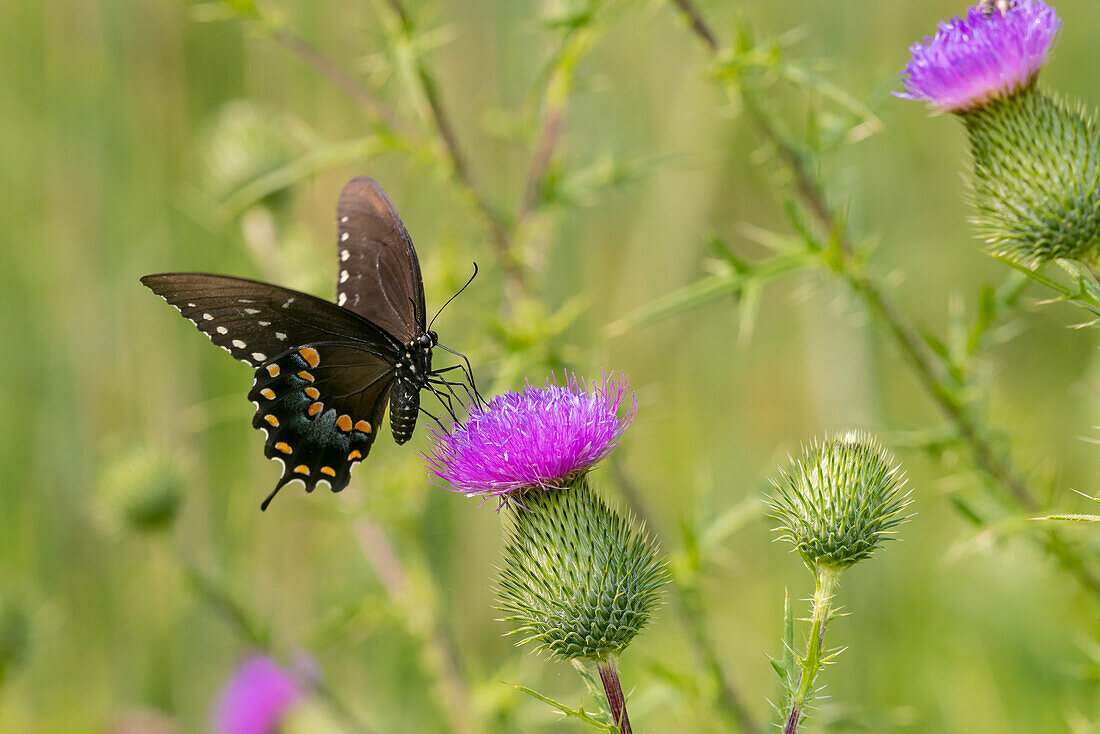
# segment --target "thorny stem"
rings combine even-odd
[[[671,584],[677,600],[676,609],[681,622],[687,630],[688,636],[698,661],[713,680],[717,691],[717,706],[731,726],[744,734],[759,734],[760,729],[742,700],[739,690],[732,676],[723,665],[707,627],[705,610],[702,603],[698,587],[673,574]],[[650,528],[659,536],[656,525],[646,507],[644,500],[631,479],[613,457],[610,461],[617,482],[631,512],[644,527]]]
[[[757,104],[748,90],[743,90],[745,107],[764,139],[773,145],[793,176],[797,193],[802,203],[813,215],[820,229],[838,237],[842,257],[829,265],[862,299],[870,310],[888,328],[918,380],[953,425],[960,439],[968,448],[976,467],[996,484],[1022,509],[1031,512],[1040,506],[1026,480],[1016,472],[1008,455],[996,448],[987,431],[953,388],[942,363],[929,348],[916,329],[905,320],[900,311],[882,292],[878,284],[862,271],[854,260],[850,237],[841,227],[818,182],[811,173],[801,152],[784,136],[768,114]],[[1100,580],[1079,555],[1054,529],[1048,529],[1039,542],[1084,588],[1100,601]],[[693,29],[710,51],[718,52],[721,47],[705,19],[692,0],[671,0],[689,18]]]
[[[399,130],[401,126],[400,121],[396,113],[379,100],[369,88],[303,38],[287,28],[279,28],[272,31],[273,38],[279,43],[315,69],[356,102],[370,115],[376,118],[393,130]]]
[[[823,664],[821,655],[824,647],[824,636],[832,610],[832,600],[841,575],[839,570],[822,567],[817,567],[815,571],[816,580],[811,622],[811,628],[807,641],[806,656],[800,660],[801,671],[798,688],[794,691],[785,716],[784,734],[795,734],[799,724],[804,717],[806,705],[812,697],[816,678]]]
[[[438,85],[433,75],[419,58],[416,62],[416,74],[437,131],[443,141],[455,177],[462,186],[482,216],[488,228],[501,265],[512,291],[512,297],[530,295],[531,289],[527,274],[518,257],[509,227],[503,216],[476,186],[465,156],[454,130],[453,123],[443,104]],[[413,23],[401,0],[387,0],[397,18],[404,33],[411,35],[413,31]]]
[[[626,703],[616,669],[614,657],[609,657],[608,659],[598,662],[597,667],[607,698],[613,721],[618,728],[619,734],[633,734],[626,707]]]

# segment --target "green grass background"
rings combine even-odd
[[[492,508],[428,485],[419,457],[424,432],[404,448],[383,436],[343,496],[286,491],[265,515],[257,510],[279,470],[264,458],[245,395],[251,376],[137,283],[142,273],[193,269],[265,278],[235,224],[210,224],[196,203],[196,136],[223,105],[242,98],[301,120],[321,141],[340,142],[367,133],[361,111],[313,70],[239,22],[196,22],[196,5],[168,0],[7,0],[0,4],[0,333],[5,360],[0,437],[0,592],[27,615],[28,631],[0,685],[1,732],[103,732],[128,710],[158,710],[183,732],[204,731],[220,685],[249,647],[191,588],[177,560],[185,557],[221,580],[268,626],[282,649],[308,649],[340,696],[380,731],[447,731],[409,615],[431,607],[453,631],[474,710],[484,731],[580,731],[510,686],[526,684],[576,705],[583,689],[571,668],[515,650],[492,607],[492,565],[498,559],[500,518]],[[773,187],[775,163],[761,153],[751,128],[706,75],[707,58],[665,2],[636,0],[620,8],[580,70],[560,153],[565,172],[613,158],[659,159],[646,174],[559,212],[535,282],[550,313],[579,296],[584,313],[558,340],[565,364],[584,375],[625,369],[639,395],[639,414],[617,455],[649,505],[665,551],[679,552],[681,525],[702,523],[760,495],[777,463],[813,434],[854,425],[881,432],[888,444],[941,420],[884,335],[840,286],[811,276],[786,279],[766,291],[751,341],[738,342],[735,306],[722,302],[610,339],[605,325],[702,275],[710,229],[750,256],[745,225],[788,231]],[[847,574],[839,599],[851,616],[834,623],[828,642],[849,647],[826,673],[829,711],[853,706],[875,732],[1062,732],[1099,716],[1096,658],[1098,609],[1052,563],[1023,542],[984,542],[951,510],[946,496],[977,481],[960,456],[936,463],[901,445],[919,513],[880,557]],[[871,267],[919,324],[943,332],[953,308],[972,306],[978,286],[1006,276],[972,238],[961,197],[964,144],[959,123],[887,96],[912,44],[961,3],[866,0],[815,3],[702,1],[723,36],[738,17],[765,36],[797,28],[805,37],[788,53],[817,62],[826,79],[877,104],[884,130],[829,157],[823,175],[854,226],[880,240]],[[278,258],[269,264],[283,283],[331,297],[335,277],[333,207],[341,184],[366,172],[385,185],[418,245],[433,311],[479,260],[483,274],[436,324],[446,343],[469,352],[487,384],[512,355],[493,336],[504,281],[478,219],[444,174],[414,156],[392,153],[337,165],[299,183],[277,204]],[[1068,330],[1082,314],[1027,295],[1016,338],[988,354],[989,416],[1056,508],[1083,509],[1071,488],[1095,494],[1100,450],[1081,438],[1096,438],[1100,378],[1095,330]],[[446,29],[430,58],[479,182],[494,200],[513,208],[521,193],[530,145],[493,134],[527,100],[547,47],[535,0],[409,0],[427,26]],[[720,545],[702,583],[710,631],[752,711],[763,721],[776,685],[765,655],[778,653],[784,588],[798,601],[810,593],[810,576],[756,515]],[[622,662],[638,731],[723,731],[671,606],[666,606]],[[399,79],[384,72],[378,6],[370,1],[282,0],[275,5],[301,34],[374,85],[408,120],[418,119]],[[136,454],[177,465],[185,499],[171,533],[140,537],[114,528],[106,485]],[[1095,48],[1100,6],[1085,0],[1058,3],[1066,27],[1043,77],[1048,87],[1095,102],[1100,99]],[[364,521],[386,529],[411,572],[407,603],[394,607],[360,548]],[[537,347],[518,350],[523,377],[542,383],[550,370]],[[602,469],[593,481],[621,502],[614,476]],[[304,731],[340,731],[321,710]]]

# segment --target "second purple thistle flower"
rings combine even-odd
[[[901,98],[928,102],[935,110],[960,113],[1010,95],[1031,83],[1039,72],[1062,24],[1055,10],[1040,0],[1020,0],[1006,12],[995,10],[987,14],[981,7],[971,7],[964,18],[955,17],[940,23],[938,32],[911,47],[912,58],[902,73],[906,91],[895,94]]]
[[[1041,0],[1017,0],[999,7],[972,7],[964,17],[942,22],[936,35],[911,47],[912,57],[902,74],[906,89],[898,97],[928,102],[934,110],[955,113],[966,127],[972,160],[969,199],[978,233],[993,254],[1032,269],[1058,259],[1094,262],[1100,252],[1100,130],[1078,107],[1043,92],[1036,80],[1062,25],[1056,11]]]
[[[562,385],[551,381],[543,388],[532,387],[496,396],[483,407],[473,409],[464,424],[455,426],[450,435],[437,431],[429,437],[431,447],[425,458],[429,474],[455,491],[470,495],[497,496],[532,488],[545,489],[563,487],[592,468],[615,448],[636,414],[637,404],[623,374],[612,374],[591,385],[569,374]]]

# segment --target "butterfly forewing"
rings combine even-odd
[[[410,236],[387,195],[373,179],[363,176],[352,179],[342,190],[337,207],[339,271],[337,289],[337,303],[381,327],[405,345],[426,330],[424,289],[419,264]]]
[[[363,340],[381,347],[379,357],[395,355],[401,347],[377,327],[327,301],[297,291],[251,280],[201,273],[166,273],[142,277],[142,282],[176,308],[214,342],[238,359],[256,367],[284,353],[313,342],[353,339]]]

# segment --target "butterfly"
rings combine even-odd
[[[339,272],[336,303],[268,283],[207,273],[166,273],[143,276],[140,281],[174,307],[220,347],[255,369],[255,381],[247,397],[257,406],[252,425],[266,434],[264,455],[282,463],[282,476],[260,507],[265,510],[283,486],[300,480],[308,492],[325,483],[336,493],[348,485],[352,467],[367,457],[389,404],[391,434],[399,445],[411,439],[420,411],[420,392],[426,387],[438,396],[454,419],[452,386],[462,385],[471,399],[477,394],[468,360],[462,368],[470,384],[452,382],[442,375],[456,367],[432,371],[433,348],[440,346],[438,336],[426,323],[424,287],[419,262],[410,237],[393,204],[376,181],[364,176],[352,179],[341,191],[337,207]]]

